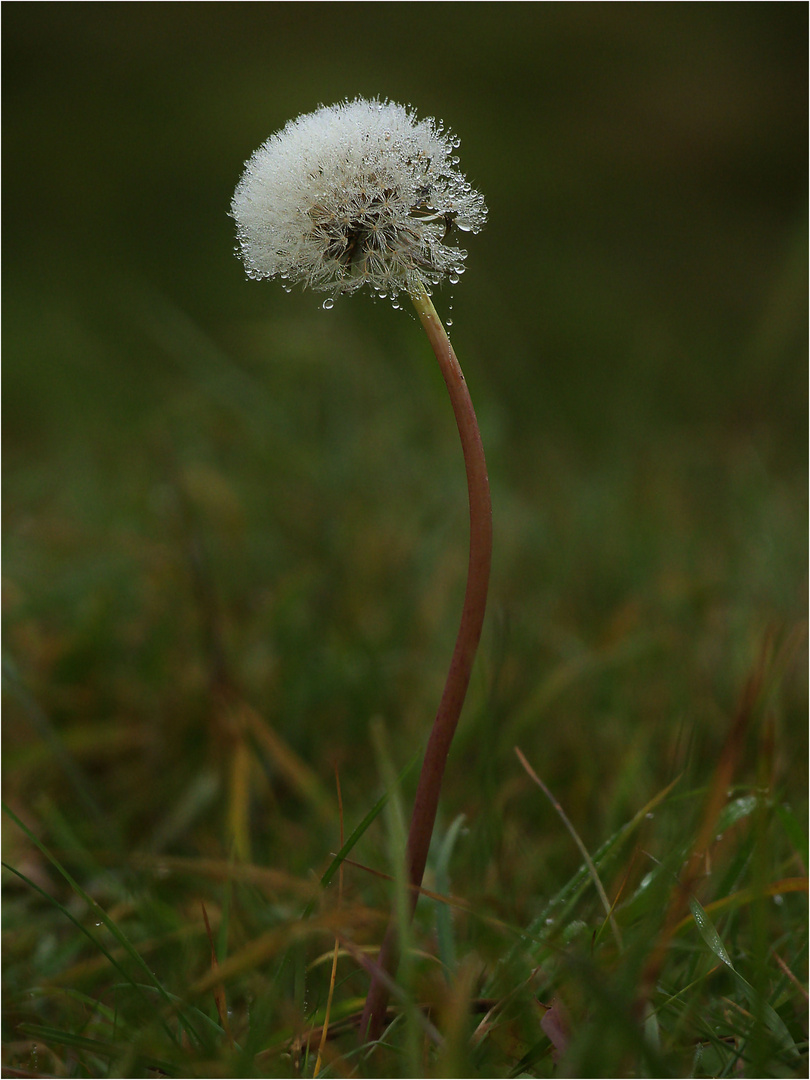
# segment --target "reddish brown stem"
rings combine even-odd
[[[467,477],[470,517],[470,549],[467,584],[460,626],[443,693],[426,750],[414,803],[407,845],[407,867],[409,884],[409,912],[412,917],[424,872],[437,811],[442,780],[449,751],[465,698],[483,624],[490,572],[492,545],[492,519],[488,475],[479,428],[465,379],[447,334],[427,293],[423,291],[411,297],[440,366],[450,397],[462,445]],[[361,1041],[378,1039],[386,1016],[388,989],[382,979],[373,977],[360,1026]],[[393,977],[399,961],[397,916],[392,915],[377,961],[377,967]]]

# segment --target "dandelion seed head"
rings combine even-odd
[[[474,190],[457,168],[458,140],[431,117],[420,121],[407,107],[386,101],[357,98],[301,115],[267,140],[250,158],[234,194],[230,212],[237,224],[238,250],[251,279],[276,277],[334,295],[353,292],[366,285],[395,301],[399,293],[439,284],[445,277],[458,280],[467,252],[453,243],[455,229],[476,234],[484,226],[487,211],[482,195]]]

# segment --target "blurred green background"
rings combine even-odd
[[[4,370],[6,795],[29,824],[53,830],[57,805],[75,833],[96,844],[93,805],[127,847],[227,852],[225,752],[211,691],[226,679],[331,793],[333,761],[339,763],[349,826],[365,814],[380,783],[368,723],[382,718],[399,768],[428,733],[457,627],[466,561],[466,500],[460,452],[440,377],[415,318],[363,295],[321,310],[321,296],[245,280],[227,208],[244,161],[261,142],[299,113],[355,95],[389,97],[444,120],[461,138],[461,168],[489,203],[488,228],[471,239],[464,281],[438,294],[479,413],[492,474],[496,554],[487,629],[443,795],[444,814],[467,813],[474,838],[458,858],[517,915],[538,884],[532,859],[579,857],[513,756],[518,743],[592,848],[686,766],[705,779],[768,632],[778,646],[802,633],[806,596],[807,10],[799,3],[14,4],[4,6],[5,174]],[[251,780],[255,858],[303,872],[334,850],[335,837],[275,758],[254,747],[263,772]],[[778,728],[777,781],[801,803],[806,779],[806,682],[803,662],[782,663],[767,704]],[[741,779],[752,778],[760,735],[754,732]]]

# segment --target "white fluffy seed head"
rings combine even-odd
[[[276,278],[333,294],[354,292],[366,284],[379,294],[392,297],[440,283],[446,277],[456,281],[468,253],[451,242],[456,230],[476,233],[484,226],[487,210],[482,196],[470,186],[458,169],[457,140],[432,118],[419,121],[406,107],[391,102],[357,98],[298,117],[264,143],[250,158],[235,192],[230,211],[237,223],[238,249],[250,278]]]

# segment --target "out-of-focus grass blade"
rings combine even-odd
[[[92,944],[122,976],[126,981],[126,986],[137,991],[137,985],[130,977],[126,971],[91,931],[75,918],[62,904],[43,889],[15,868],[3,861],[1,865],[20,879],[52,904],[90,940]],[[170,1035],[174,1038],[170,1030],[166,1028]]]
[[[524,935],[538,942],[544,941],[553,929],[548,921],[556,910],[558,921],[576,902],[581,890],[586,887],[590,879],[590,873],[587,866],[582,864],[574,875],[558,892],[531,923]],[[641,824],[652,810],[667,797],[681,777],[677,777],[659,792],[635,814],[633,818],[622,826],[602,844],[592,858],[594,865],[600,867]]]
[[[321,878],[321,885],[324,889],[331,883],[341,864],[386,805],[389,798],[389,792],[385,792],[363,819],[340,849]],[[400,785],[415,765],[421,754],[416,754],[401,773],[397,781]],[[304,911],[303,918],[307,918],[315,908],[318,898],[314,897],[307,905]]]
[[[95,900],[88,894],[40,841],[6,805],[2,803],[4,812],[10,817],[85,903],[94,916],[102,923],[140,969],[146,973],[149,982],[158,992],[167,1004],[172,1004],[172,998],[126,936]],[[9,869],[57,907],[78,927],[90,938],[96,948],[100,949],[115,967],[131,985],[136,986],[125,970],[121,968],[98,940],[60,904],[51,896],[9,865]],[[186,1030],[201,1044],[201,1040],[193,1026],[189,1024],[180,1010],[175,1005],[174,1009]],[[161,1023],[174,1043],[178,1040],[161,1016]]]
[[[362,820],[336,854],[320,879],[321,888],[325,889],[330,885],[335,875],[348,855],[373,822],[379,815],[387,804],[390,792],[386,791],[378,800]],[[310,919],[319,901],[319,895],[314,895],[303,910],[301,922],[305,922]],[[421,755],[417,754],[410,761],[397,779],[399,784],[407,776]],[[288,950],[280,963],[276,979],[279,979],[290,958]],[[233,961],[233,957],[228,958]]]
[[[606,912],[606,921],[610,924],[618,948],[622,949],[622,941],[620,932],[613,916],[613,909],[607,896],[598,873],[597,868],[579,835],[564,810],[561,804],[532,767],[519,748],[515,747],[515,752],[528,775],[540,788],[549,801],[570,834],[583,859],[598,895]]]
[[[230,1026],[228,1014],[227,998],[224,986],[220,984],[213,987],[213,995],[222,1028],[232,1048],[234,1048],[234,1042]],[[201,902],[202,911],[211,952],[211,968],[215,971],[218,967],[218,960],[216,947],[207,912],[204,902]]]
[[[115,1043],[79,1035],[50,1026],[22,1023],[17,1029],[24,1034],[41,1039],[48,1043],[54,1043],[95,1054],[110,1059],[118,1058],[132,1050],[131,1046],[123,1046]],[[136,1051],[136,1060],[144,1063],[147,1068],[160,1071],[168,1075],[180,1075],[182,1071],[181,1067]]]
[[[452,914],[449,905],[436,901],[436,923],[438,952],[448,978],[452,978],[456,965],[452,918]],[[462,813],[453,821],[444,838],[439,849],[435,871],[436,891],[441,894],[449,894],[450,888],[449,866],[454,847],[466,818]]]
[[[331,823],[335,817],[335,809],[332,801],[323,788],[316,772],[302,760],[261,715],[244,702],[240,702],[238,708],[242,719],[258,743],[291,785],[295,789],[312,805],[324,821]]]
[[[789,840],[802,859],[806,868],[809,860],[808,851],[808,835],[798,820],[788,806],[782,804],[775,807],[776,814]]]
[[[735,968],[716,929],[703,908],[695,897],[690,897],[689,904],[695,923],[702,938],[712,953],[727,967],[746,994],[754,1010],[760,1009],[764,1021],[784,1049],[799,1057],[799,1052],[787,1027],[774,1009],[770,1006]]]
[[[755,795],[746,795],[733,800],[723,807],[717,819],[716,833],[723,833],[733,826],[752,814],[760,803],[760,799]]]
[[[195,775],[185,789],[179,793],[171,809],[157,824],[149,845],[149,850],[155,853],[161,852],[186,831],[213,803],[220,791],[220,781],[218,775],[212,770],[205,770]]]
[[[799,878],[788,878],[769,883],[763,888],[748,888],[729,894],[707,904],[703,910],[706,914],[710,913],[716,913],[750,904],[766,896],[779,896],[790,893],[799,892],[807,892],[810,887],[810,881],[805,877]],[[686,916],[676,927],[676,933],[691,924],[690,916]]]
[[[93,796],[89,780],[66,746],[64,740],[33,696],[24,685],[10,659],[3,657],[2,670],[3,681],[22,707],[23,713],[27,716],[65,774],[77,796],[96,822],[104,827],[105,834],[109,835],[113,824]]]
[[[95,998],[78,990],[62,987],[36,986],[25,991],[30,1000],[52,999],[56,1001],[62,998],[77,1002],[86,1008],[87,1013],[97,1015],[109,1024],[114,1024],[116,1018],[114,1009],[107,1006]],[[132,983],[126,983],[126,989],[131,988]]]
[[[223,1030],[219,1023],[201,1009],[189,1004],[177,995],[169,993],[169,997],[178,1006],[183,1005],[186,1014],[195,1017],[204,1027],[208,1028],[217,1041],[222,1038]],[[152,985],[134,984],[136,988],[146,995],[157,993],[157,989]],[[132,984],[128,983],[124,986],[114,983],[110,989],[116,990],[129,988]],[[234,1043],[234,1048],[239,1049],[238,1045]]]
[[[574,875],[550,900],[524,931],[518,931],[519,937],[503,961],[506,966],[529,950],[536,961],[544,944],[564,921],[568,913],[572,910],[590,881],[590,873],[587,866],[583,863]],[[592,861],[597,868],[606,864],[609,858],[618,852],[622,844],[634,833],[655,807],[664,801],[680,780],[679,775],[652,798],[627,822],[606,840],[592,857]],[[488,980],[483,992],[485,996],[495,984],[496,975]]]

